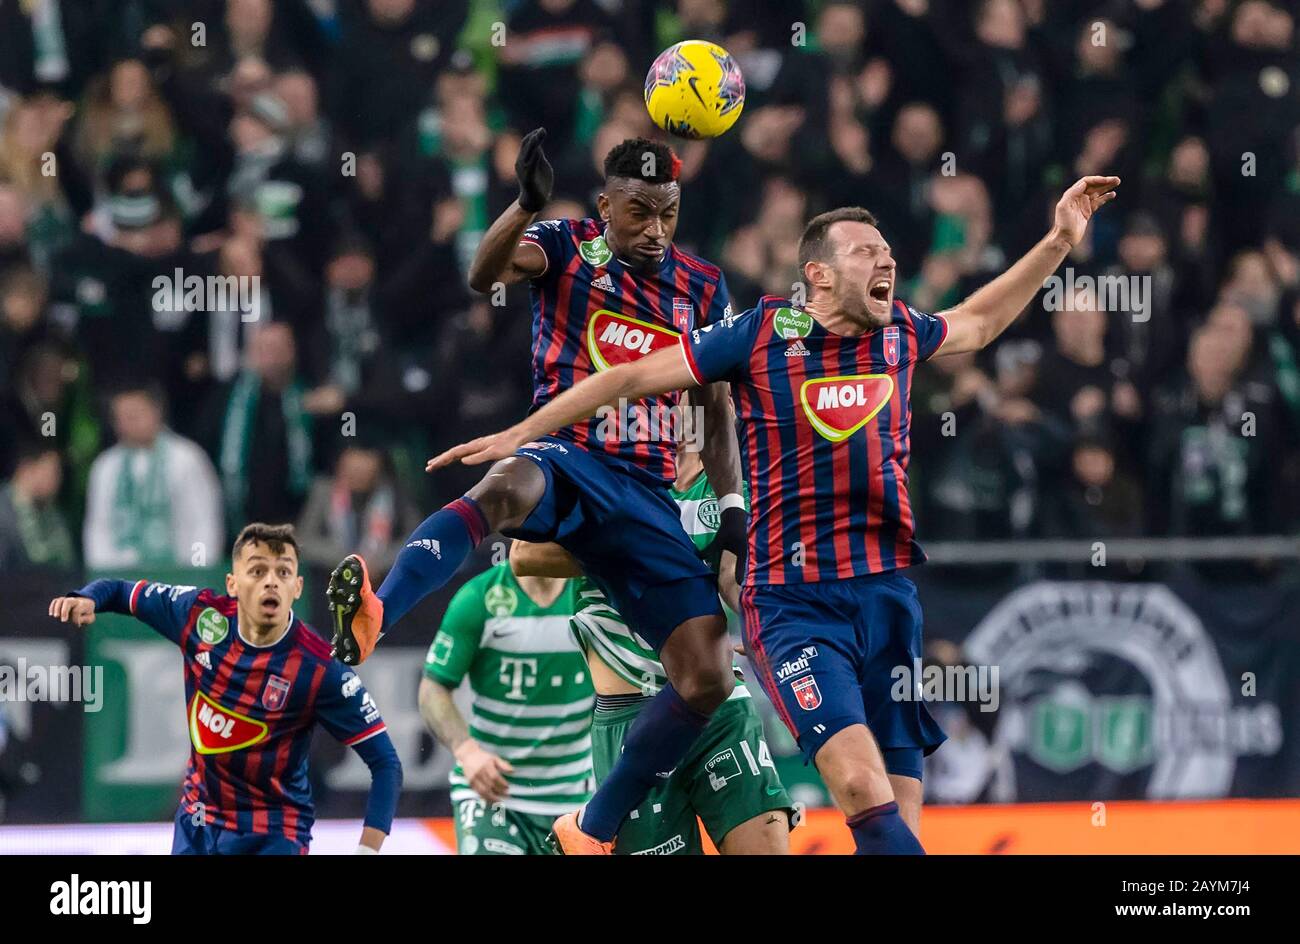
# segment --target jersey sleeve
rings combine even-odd
[[[719,279],[714,291],[704,318],[704,324],[716,324],[733,318],[734,314],[730,294],[724,275],[720,274]]]
[[[315,706],[316,719],[332,737],[347,746],[355,746],[387,730],[376,703],[355,672],[340,662],[331,659],[326,665],[326,676],[319,689]]]
[[[936,353],[946,338],[948,331],[948,320],[942,315],[935,315],[920,312],[906,304],[906,309],[913,326],[917,341],[917,361],[925,361]]]
[[[452,598],[439,629],[427,653],[424,668],[424,676],[450,687],[457,687],[470,667],[480,647],[486,614],[483,603],[482,588],[476,581],[462,587]]]
[[[692,376],[698,385],[702,385],[720,380],[737,380],[746,375],[751,354],[756,342],[762,321],[761,308],[747,310],[738,316],[726,317],[682,335],[680,341],[684,358]]]
[[[98,579],[70,595],[85,597],[94,600],[96,612],[110,612],[133,616],[173,642],[179,644],[181,634],[188,621],[191,610],[202,591],[194,587],[157,583],[143,579],[135,581],[108,579]]]
[[[533,281],[544,280],[558,271],[562,266],[564,247],[569,235],[569,228],[566,220],[543,220],[535,222],[525,229],[520,238],[520,245],[529,244],[538,246],[544,253],[547,267]]]

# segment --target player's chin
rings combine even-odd
[[[887,320],[890,314],[893,302],[892,291],[884,296],[878,296],[868,293],[866,301],[868,311],[875,319]]]

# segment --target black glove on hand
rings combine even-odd
[[[530,213],[538,212],[550,201],[554,180],[553,168],[546,157],[542,147],[547,131],[543,128],[536,128],[522,139],[515,165],[516,174],[520,188],[518,202],[520,207]]]
[[[716,534],[715,541],[718,548],[732,552],[736,558],[735,576],[738,584],[742,584],[745,566],[747,547],[747,513],[743,507],[729,507],[721,513],[719,527]]]

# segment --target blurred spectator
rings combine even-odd
[[[343,7],[347,14],[343,40],[334,56],[333,114],[352,144],[365,150],[413,121],[455,49],[455,40],[465,22],[469,5],[468,0],[449,0],[433,3],[411,0],[366,0]],[[509,22],[510,48],[525,41]]]
[[[6,390],[13,384],[16,370],[28,350],[36,343],[56,340],[46,317],[47,294],[44,282],[31,268],[18,266],[6,271],[0,270],[0,390]]]
[[[421,520],[419,513],[401,494],[382,451],[368,446],[349,445],[340,453],[333,476],[319,476],[314,480],[304,509],[296,527],[304,562],[329,569],[348,553],[362,553],[369,569],[379,580],[390,567],[405,538]]]
[[[114,64],[110,72],[92,82],[82,106],[76,132],[74,153],[82,174],[93,180],[100,179],[113,157],[127,155],[164,164],[174,158],[179,145],[176,128],[168,107],[156,91],[146,66],[139,59],[124,59]]]
[[[1107,314],[1100,310],[1097,292],[1078,286],[1071,295],[1067,286],[1063,308],[1052,313],[1054,345],[1045,353],[1033,393],[1033,399],[1058,420],[1079,431],[1093,431],[1108,428],[1130,432],[1143,416],[1143,405],[1137,389],[1128,378],[1127,362],[1106,356]]]
[[[1148,507],[1155,533],[1210,536],[1275,532],[1288,525],[1279,519],[1278,464],[1272,460],[1283,438],[1274,392],[1265,384],[1243,381],[1244,354],[1228,327],[1210,322],[1195,331],[1189,347],[1186,379],[1182,385],[1158,396],[1150,444]]]
[[[1052,489],[1046,496],[1044,515],[1044,531],[1047,536],[1066,538],[1084,536],[1091,538],[1132,537],[1142,534],[1144,524],[1141,494],[1138,484],[1117,466],[1114,446],[1104,433],[1088,433],[1077,440],[1070,455],[1069,476],[1064,489]]]
[[[211,451],[216,458],[224,494],[227,526],[233,531],[248,521],[291,521],[297,518],[310,485],[312,470],[312,418],[307,392],[299,374],[296,346],[291,328],[283,322],[261,323],[251,336],[246,355],[246,365],[231,382],[217,389],[208,410]],[[322,414],[341,407],[341,401],[318,404]]]
[[[235,207],[255,213],[261,237],[272,244],[281,244],[292,252],[298,264],[315,269],[323,261],[329,239],[326,186],[319,173],[299,160],[290,148],[293,128],[288,107],[279,97],[268,92],[255,95],[247,109],[237,113],[232,121],[230,135],[235,145],[235,163],[227,185],[228,196]]]
[[[582,87],[579,68],[584,58],[610,31],[612,23],[604,9],[593,0],[528,0],[513,7],[505,20],[505,29],[509,39],[501,48],[497,92],[512,126],[528,130],[539,125],[547,127],[549,135],[562,142],[571,140],[579,117],[578,104]]]
[[[20,454],[13,476],[0,490],[0,570],[11,572],[36,567],[71,569],[76,563],[73,538],[56,502],[62,483],[62,465],[57,449],[47,446]]]
[[[220,488],[213,467],[201,447],[164,426],[162,399],[156,389],[140,386],[118,390],[109,403],[116,444],[97,457],[91,469],[84,536],[84,554],[87,567],[101,569],[129,567],[183,567],[210,560],[224,552]]]
[[[0,133],[0,181],[13,185],[24,202],[26,236],[33,263],[48,271],[53,254],[66,244],[75,229],[73,202],[85,202],[88,190],[67,161],[60,166],[65,126],[74,111],[71,104],[47,92],[20,100],[9,110]]]
[[[40,87],[58,87],[68,94],[76,95],[88,78],[100,68],[118,32],[111,27],[116,17],[108,0],[30,0],[20,3],[0,4],[0,85],[20,94],[30,93]]]

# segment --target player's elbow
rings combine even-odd
[[[472,264],[468,276],[468,282],[469,286],[472,290],[481,294],[485,294],[491,291],[494,281],[491,273],[487,272],[480,266]]]

